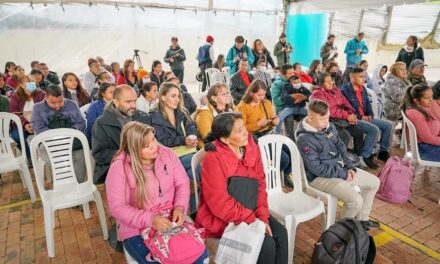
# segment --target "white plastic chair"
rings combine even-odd
[[[200,204],[200,200],[198,192],[197,183],[197,179],[196,175],[197,167],[200,165],[204,158],[206,154],[206,152],[204,149],[200,149],[198,152],[193,155],[191,162],[192,171],[193,175],[194,193],[195,196],[196,210],[198,210]]]
[[[221,71],[226,73],[226,75],[227,73],[229,77],[230,71],[230,67],[228,66],[224,67],[221,69]]]
[[[402,134],[402,138],[405,138],[404,143],[405,148],[405,152],[406,154],[409,150],[411,153],[411,157],[419,164],[423,166],[432,167],[440,167],[440,162],[430,161],[425,160],[421,159],[418,149],[417,140],[417,132],[414,125],[412,123],[406,116],[402,110],[402,115],[404,123],[404,127],[407,127],[408,131],[408,132]],[[409,136],[409,147],[408,144],[408,140],[405,136]]]
[[[211,85],[218,84],[226,84],[229,88],[229,82],[230,78],[228,74],[224,72],[216,72],[212,74]]]
[[[87,113],[89,106],[90,108],[91,103],[87,103],[89,104],[86,104],[81,107],[80,106],[80,111],[82,115],[84,118],[85,120],[87,117]]]
[[[208,89],[213,84],[212,82],[213,74],[217,72],[220,72],[220,70],[216,68],[209,68],[205,70],[205,76],[206,80]]]
[[[378,110],[378,102],[377,95],[372,89],[366,88],[370,101],[372,108],[373,113],[375,118],[380,119],[380,114]]]
[[[41,198],[44,210],[46,241],[49,257],[55,257],[54,240],[54,233],[55,217],[54,212],[59,209],[70,208],[82,204],[85,218],[90,218],[89,201],[95,201],[97,207],[104,239],[107,240],[108,236],[108,232],[105,213],[100,193],[96,187],[92,182],[92,168],[88,143],[84,133],[74,129],[61,128],[57,129],[48,130],[37,135],[33,139],[30,146],[31,152],[31,156],[34,166],[34,171],[37,185]],[[78,139],[82,142],[87,173],[87,178],[83,183],[78,183],[73,165],[72,149],[74,137]],[[53,190],[46,190],[44,186],[44,162],[39,155],[38,150],[41,144],[44,147],[49,158],[53,177]]]
[[[324,204],[318,199],[310,196],[303,192],[303,188],[301,178],[300,166],[301,162],[301,156],[294,142],[285,136],[272,134],[259,138],[258,143],[261,153],[266,179],[269,208],[270,214],[280,221],[284,223],[288,233],[288,243],[289,247],[288,260],[289,264],[293,262],[296,229],[299,224],[312,219],[321,214],[322,230],[325,230],[325,213]],[[294,186],[294,191],[285,194],[282,189],[282,183],[280,167],[282,147],[285,144],[289,149],[291,157],[292,173],[292,179]]]
[[[0,112],[0,173],[10,172],[13,171],[18,170],[23,184],[28,190],[32,202],[36,202],[36,197],[30,173],[27,165],[27,161],[25,147],[25,143],[22,124],[20,119],[17,115],[10,113]],[[15,123],[18,129],[19,136],[20,140],[20,144],[22,148],[21,154],[16,158],[12,149],[11,144],[14,140],[10,136],[10,127],[11,121]]]

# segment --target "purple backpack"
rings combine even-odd
[[[389,158],[385,165],[380,172],[379,177],[380,182],[380,186],[376,196],[382,200],[393,203],[402,204],[407,202],[412,194],[412,190],[411,186],[414,175],[414,170],[410,165],[410,161],[407,159],[402,159],[398,157],[394,156]]]

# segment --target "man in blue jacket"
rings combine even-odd
[[[329,122],[330,111],[327,103],[320,100],[314,100],[308,106],[308,116],[301,121],[297,129],[297,140],[298,148],[304,161],[308,181],[312,187],[332,195],[336,197],[344,202],[344,206],[341,211],[341,218],[356,218],[362,222],[366,228],[375,227],[379,226],[377,222],[369,221],[369,215],[371,210],[375,195],[379,187],[380,183],[377,177],[367,172],[357,169],[347,154],[346,146],[339,137],[335,126]],[[361,189],[360,193],[355,188]]]
[[[365,34],[364,32],[360,32],[355,38],[349,40],[346,45],[344,52],[346,55],[346,61],[347,59],[346,67],[355,67],[362,59],[362,54],[367,54],[369,51],[367,46],[364,40]]]
[[[235,43],[233,47],[230,48],[227,54],[226,59],[226,66],[230,67],[230,71],[229,74],[232,75],[236,72],[238,71],[239,62],[242,60],[247,60],[250,66],[251,65],[253,64],[255,59],[253,55],[253,53],[249,46],[245,45],[245,41],[243,36],[237,36],[235,39]]]
[[[358,120],[357,124],[365,133],[365,141],[362,150],[362,156],[372,159],[373,148],[376,144],[380,131],[380,150],[377,158],[386,162],[389,157],[389,153],[388,151],[391,145],[392,137],[392,125],[390,122],[376,118],[375,119],[365,86],[365,71],[361,68],[353,68],[350,73],[350,82],[345,84],[341,89],[342,92],[355,110]]]

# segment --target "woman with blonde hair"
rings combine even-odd
[[[388,119],[392,121],[402,120],[400,105],[404,97],[405,93],[408,88],[412,86],[410,82],[407,79],[407,75],[406,64],[403,62],[395,62],[390,68],[390,74],[387,75],[383,89],[384,103],[383,101],[384,109],[384,116]]]
[[[125,249],[138,263],[149,263],[146,258],[150,251],[145,245],[141,233],[145,228],[152,228],[160,232],[165,232],[175,226],[183,226],[188,208],[189,192],[189,183],[184,169],[171,149],[161,145],[156,141],[154,128],[135,121],[126,124],[121,132],[121,145],[112,162],[106,180],[107,199],[110,213],[119,222],[119,237],[123,242]],[[162,216],[161,212],[163,208],[171,209],[171,219]],[[207,256],[207,250],[193,263],[202,263]]]
[[[188,175],[192,179],[193,177],[191,163],[192,156],[198,143],[197,136],[197,130],[194,122],[193,122],[184,106],[183,96],[178,86],[169,82],[165,82],[160,86],[158,98],[158,104],[151,114],[151,125],[155,128],[158,141],[165,146],[174,149],[179,154],[179,158]],[[191,213],[194,212],[195,207],[191,206]]]

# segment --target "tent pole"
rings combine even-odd
[[[385,31],[382,37],[382,44],[385,45],[386,45],[389,31],[390,29],[391,21],[393,10],[393,6],[389,6],[387,9],[388,12],[386,26]]]
[[[361,13],[360,20],[357,33],[361,32],[363,18],[364,18],[365,9],[362,9]]]

